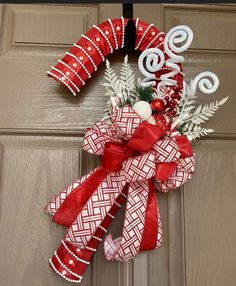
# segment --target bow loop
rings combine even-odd
[[[166,138],[157,142],[153,147],[156,152],[156,178],[158,185],[158,189],[166,193],[169,189],[175,189],[179,187],[186,182],[191,179],[191,175],[194,170],[194,157],[190,143],[186,136],[178,136],[174,137]]]
[[[181,157],[184,158],[191,156],[193,152],[192,149],[191,145],[187,137],[187,136],[182,135],[175,138],[175,139],[181,153]]]
[[[179,162],[179,167],[185,169],[188,173],[192,173],[194,172],[195,162],[195,154],[192,154],[194,155],[184,158],[180,159]]]
[[[157,184],[157,188],[161,191],[165,193],[166,191],[167,193],[169,189],[174,189],[178,188],[185,183],[190,180],[194,171],[195,159],[195,154],[192,155],[192,156],[184,158],[179,159],[179,160],[175,169],[171,176],[166,180],[164,181],[159,180],[161,179],[156,178]]]
[[[155,174],[156,167],[155,162],[155,158],[154,154],[150,153],[148,153],[143,155],[134,157],[129,159],[123,163],[123,167],[124,175],[129,183],[130,182],[144,181],[153,177]]]
[[[90,153],[98,155],[103,155],[105,148],[106,143],[111,142],[116,142],[118,143],[123,141],[119,139],[115,129],[112,126],[105,122],[101,121],[100,121],[93,125],[91,129],[87,129],[83,142],[82,149],[87,152]]]
[[[113,119],[114,124],[116,131],[120,138],[124,139],[125,140],[129,140],[132,136],[137,128],[138,128],[142,121],[141,119],[131,106],[126,106],[117,111]]]
[[[155,152],[155,158],[157,163],[164,163],[173,162],[177,162],[181,155],[179,148],[174,138],[166,138],[156,142],[156,144],[154,144],[153,149]]]

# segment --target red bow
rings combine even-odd
[[[182,176],[182,182],[189,180],[193,171],[194,159],[189,141],[185,136],[159,139],[164,135],[160,128],[142,121],[130,106],[122,108],[113,119],[113,125],[108,125],[103,122],[99,122],[86,132],[84,140],[83,149],[94,154],[103,155],[101,166],[82,178],[52,200],[45,209],[53,215],[53,220],[57,223],[67,226],[68,230],[62,244],[50,262],[55,271],[68,280],[79,281],[84,271],[116,212],[127,195],[127,204],[123,231],[121,237],[114,239],[110,235],[106,237],[104,244],[106,259],[123,261],[131,258],[140,251],[160,247],[162,240],[162,232],[157,202],[152,178],[156,178],[157,187],[166,191],[171,186],[178,187],[179,177]]]
[[[153,125],[143,122],[139,126],[130,140],[126,144],[122,143],[118,143],[108,142],[105,144],[104,153],[102,158],[102,162],[101,167],[96,170],[88,179],[69,195],[57,211],[53,217],[53,221],[59,224],[69,227],[73,222],[78,214],[81,210],[83,206],[105,177],[112,172],[116,172],[120,171],[122,167],[122,163],[126,160],[133,154],[137,151],[141,152],[145,152],[149,151],[156,141],[160,139],[164,134],[162,130],[157,126]],[[83,195],[86,193],[86,196]]]

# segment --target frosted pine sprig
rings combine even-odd
[[[191,122],[194,124],[200,124],[205,122],[210,119],[219,108],[222,105],[228,100],[228,97],[226,97],[216,102],[212,102],[203,106],[202,105],[198,106],[194,113],[193,113],[191,117],[185,120],[185,123],[190,121]]]
[[[112,115],[114,111],[123,106],[127,104],[133,105],[137,100],[137,97],[135,93],[135,89],[136,85],[135,80],[135,75],[133,70],[128,62],[128,56],[126,56],[122,65],[119,77],[117,75],[110,65],[110,61],[106,60],[106,64],[105,75],[104,77],[106,81],[102,85],[106,87],[106,91],[105,94],[108,98],[106,109],[105,109],[103,118],[107,118]]]
[[[195,103],[197,96],[194,95],[191,91],[190,87],[184,82],[184,88],[182,93],[180,102],[178,104],[178,110],[181,117],[183,114],[190,113],[195,107]]]
[[[102,85],[104,86],[115,93],[116,94],[121,92],[122,88],[122,87],[117,75],[112,68],[111,69],[110,63],[107,59],[106,61],[106,65],[105,74],[104,78],[105,78],[107,82],[104,82]]]
[[[201,126],[197,125],[193,128],[193,130],[192,131],[184,132],[184,136],[185,134],[189,139],[193,140],[198,138],[202,136],[204,136],[210,133],[214,132],[214,130],[213,129],[201,128]]]
[[[133,70],[128,62],[128,56],[126,55],[124,59],[124,62],[122,63],[120,75],[120,82],[124,91],[126,92],[127,96],[131,101],[132,97],[135,101],[134,91],[135,87],[135,75]]]

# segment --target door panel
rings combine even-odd
[[[46,72],[69,48],[73,42],[79,40],[81,32],[86,32],[92,25],[103,21],[105,16],[109,14],[111,18],[121,16],[122,6],[118,4],[112,6],[108,4],[97,5],[3,5],[3,26],[0,75],[1,81],[1,112],[0,159],[1,175],[0,196],[1,200],[0,239],[1,266],[0,275],[0,282],[7,286],[48,285],[67,285],[67,282],[62,279],[51,270],[48,264],[48,260],[53,254],[65,232],[64,228],[52,223],[51,217],[42,210],[51,196],[60,191],[73,181],[98,165],[98,158],[81,152],[82,136],[85,128],[100,117],[105,105],[105,100],[101,92],[97,95],[97,87],[92,87],[94,91],[90,99],[84,95],[74,98],[55,82],[46,76]],[[115,286],[120,284],[125,277],[127,271],[126,266],[115,263],[108,263],[103,256],[103,251],[100,247],[84,278],[83,285],[107,285],[112,278]],[[122,212],[119,213],[118,221],[109,228],[114,234],[118,235],[119,226],[122,222]],[[71,33],[67,35],[68,22]],[[44,29],[40,29],[39,25],[44,25]],[[60,26],[58,31],[57,22]],[[39,37],[35,37],[35,32]]]
[[[222,12],[208,11],[204,11],[200,12],[196,9],[184,9],[181,11],[175,8],[166,10],[165,19],[166,19],[165,24],[166,29],[168,29],[174,25],[186,25],[190,26],[193,31],[194,35],[194,39],[191,45],[190,49],[209,50],[232,51],[236,51],[236,32],[234,28],[236,23],[235,14],[230,12],[226,13]]]
[[[81,138],[60,138],[32,136],[2,136],[0,137],[1,147],[1,198],[0,243],[1,247],[0,272],[1,281],[2,285],[10,286],[31,285],[65,285],[64,281],[55,278],[48,266],[48,259],[55,247],[63,236],[64,231],[63,228],[54,224],[46,213],[42,211],[46,203],[53,193],[61,190],[68,184],[80,175],[79,164],[81,160],[82,152],[77,149],[81,146]]]
[[[235,249],[236,233],[235,223],[236,213],[235,184],[236,172],[236,145],[234,140],[202,140],[196,144],[195,148],[197,156],[197,168],[193,179],[184,191],[185,219],[185,234],[186,256],[186,273],[187,285],[226,285],[231,286],[235,285],[236,278],[235,274],[236,256],[236,247]]]
[[[82,132],[94,122],[101,118],[107,99],[104,95],[104,88],[101,84],[103,81],[105,63],[103,63],[98,70],[83,88],[77,97],[72,96],[65,88],[47,76],[46,73],[51,66],[55,64],[58,58],[45,57],[41,58],[32,58],[26,57],[24,58],[0,57],[1,70],[0,71],[1,97],[0,129],[8,129],[10,132],[16,130],[20,132],[24,129],[28,129],[35,130],[39,132],[69,133],[73,134]],[[116,56],[110,57],[112,66],[119,70],[125,54],[117,52]],[[137,56],[133,55],[130,59],[137,71]],[[14,80],[14,84],[9,84],[9,80]]]
[[[27,129],[34,131],[60,133],[84,131],[84,129],[100,118],[105,106],[106,98],[102,95],[104,90],[100,83],[102,77],[103,79],[103,70],[100,70],[96,73],[97,81],[90,80],[78,97],[74,97],[55,81],[47,77],[46,73],[64,54],[74,42],[78,41],[82,32],[84,32],[94,24],[104,21],[109,13],[111,18],[116,17],[120,17],[122,12],[122,4],[117,4],[87,5],[68,5],[62,6],[56,5],[4,5],[4,16],[2,40],[2,53],[0,59],[1,110],[0,115],[0,129],[20,132]],[[68,18],[71,26],[68,27]],[[78,25],[81,21],[82,25]],[[40,39],[37,39],[39,34]]]
[[[47,56],[55,54],[54,48],[63,51],[62,47],[67,48],[73,44],[75,38],[79,38],[82,33],[84,33],[99,21],[99,5],[76,7],[64,6],[63,8],[59,6],[41,5],[21,5],[14,4],[6,6],[5,15],[5,22],[3,34],[3,55],[14,56],[34,56],[41,53]]]
[[[110,18],[120,17],[122,13],[122,4],[30,5],[0,4],[2,22],[0,69],[0,168],[1,172],[0,195],[0,280],[5,286],[41,286],[68,285],[68,283],[51,271],[47,262],[59,244],[65,229],[52,223],[49,215],[43,212],[43,208],[52,195],[64,189],[64,187],[99,164],[98,158],[81,152],[81,144],[85,128],[100,118],[104,109],[106,100],[101,84],[103,80],[104,63],[83,88],[78,96],[74,97],[56,82],[46,76],[46,72],[68,50],[72,43],[78,41],[81,35],[93,25]],[[230,94],[231,99],[210,123],[217,133],[193,144],[197,154],[197,169],[192,181],[181,190],[167,194],[157,193],[164,231],[164,244],[159,250],[146,252],[125,263],[109,262],[104,259],[102,244],[87,269],[82,286],[109,286],[111,282],[115,286],[203,286],[219,286],[223,283],[231,286],[236,279],[235,272],[235,247],[232,243],[235,238],[235,232],[231,231],[235,218],[235,194],[232,186],[235,179],[235,137],[234,112],[235,100],[233,96],[234,84],[232,76],[235,72],[235,5],[186,5],[134,4],[134,16],[153,23],[161,30],[166,31],[173,25],[180,23],[191,25],[195,34],[195,41],[186,56],[185,70],[187,79],[199,72],[209,69],[217,73],[221,81],[220,88],[213,97],[217,99]],[[124,205],[108,230],[116,237],[120,234],[125,207]],[[108,57],[115,70],[119,70],[124,55],[121,51]],[[138,76],[137,62],[138,54],[129,55],[129,59]],[[206,102],[214,98],[202,96],[199,101]],[[216,26],[219,33],[214,32]]]
[[[187,81],[202,71],[209,70],[214,72],[219,76],[220,86],[216,93],[212,96],[199,95],[199,103],[205,103],[230,95],[230,99],[226,104],[206,126],[215,129],[215,133],[208,136],[203,140],[199,140],[192,145],[197,154],[196,171],[191,182],[186,184],[180,192],[169,193],[164,199],[164,204],[168,205],[169,212],[161,213],[165,222],[175,220],[174,224],[178,224],[177,232],[173,232],[173,224],[164,225],[165,232],[164,243],[169,245],[165,258],[162,262],[168,261],[163,273],[159,273],[157,251],[147,253],[146,260],[143,264],[149,265],[145,270],[140,266],[138,270],[140,276],[143,274],[147,276],[147,285],[158,285],[161,279],[161,285],[197,286],[208,285],[206,286],[234,285],[236,280],[235,270],[236,260],[236,248],[233,244],[236,238],[234,223],[236,216],[235,208],[236,200],[234,184],[236,176],[235,172],[236,168],[235,154],[236,154],[234,109],[236,105],[234,94],[234,80],[236,58],[235,47],[236,38],[235,29],[235,17],[236,5],[230,5],[162,4],[154,4],[148,5],[134,4],[134,15],[155,24],[159,24],[161,30],[167,31],[173,26],[180,24],[190,25],[194,33],[194,41],[185,56],[184,70]],[[171,206],[174,206],[175,212],[171,212]],[[172,204],[168,203],[172,198]],[[173,248],[169,248],[173,243]],[[179,252],[175,253],[179,248]]]

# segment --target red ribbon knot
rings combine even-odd
[[[146,152],[150,151],[153,145],[162,137],[163,137],[164,133],[158,126],[152,125],[146,122],[142,122],[136,130],[129,141],[126,141],[126,143],[122,143],[108,142],[105,144],[104,153],[101,162],[101,166],[109,172],[116,172],[122,169],[122,163],[130,157],[138,152]]]

